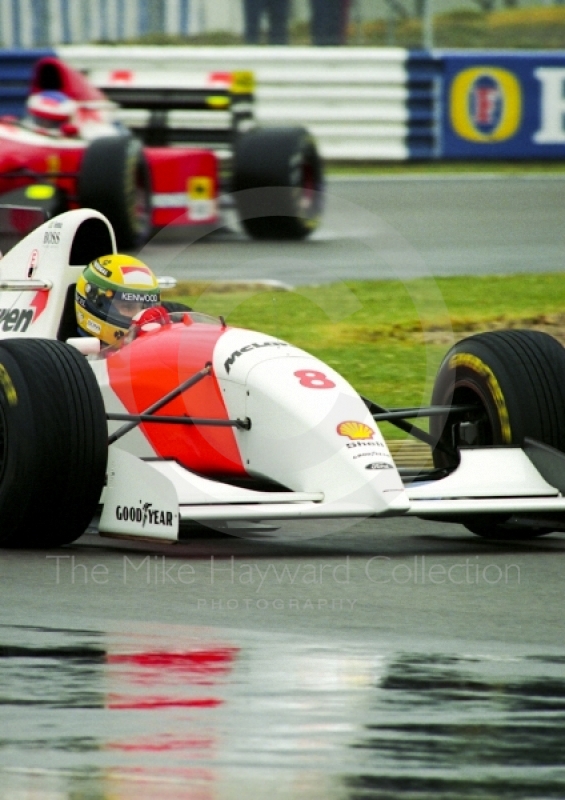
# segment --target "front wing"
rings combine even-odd
[[[116,447],[110,447],[107,484],[102,495],[103,509],[99,525],[100,534],[177,542],[181,523],[195,522],[212,527],[232,523],[235,529],[246,524],[295,520],[305,524],[305,536],[308,520],[361,519],[377,516],[374,509],[354,502],[324,502],[324,492],[270,492],[251,490],[201,477],[170,460],[141,459]],[[524,449],[513,447],[472,448],[460,451],[460,464],[451,474],[439,480],[416,481],[406,485],[405,491],[386,511],[386,516],[407,515],[438,520],[459,520],[479,514],[518,514],[533,515],[548,514],[565,522],[565,498],[562,493],[565,473],[565,454],[530,441]]]

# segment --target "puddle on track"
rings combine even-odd
[[[473,654],[468,645],[428,643],[305,640],[295,637],[196,627],[137,627],[131,633],[0,626],[0,699],[3,724],[0,733],[0,798],[12,800],[72,800],[79,798],[229,800],[236,798],[401,798],[420,800],[435,798],[562,798],[565,794],[565,652],[481,645]]]

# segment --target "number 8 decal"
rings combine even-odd
[[[322,372],[314,370],[299,370],[293,373],[299,380],[299,384],[307,388],[318,389],[326,389],[335,388],[336,384],[332,381]]]

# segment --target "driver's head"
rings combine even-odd
[[[77,105],[73,99],[59,91],[47,90],[31,94],[27,101],[27,119],[36,126],[45,130],[54,131],[60,130],[63,125],[72,121],[76,113]]]
[[[79,333],[99,338],[103,344],[109,345],[119,343],[131,324],[131,319],[144,309],[160,304],[160,291],[157,279],[152,271],[143,262],[131,256],[118,254],[101,257],[93,261],[85,268],[76,285],[75,306]]]

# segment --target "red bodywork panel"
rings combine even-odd
[[[0,121],[0,194],[34,182],[30,177],[12,178],[3,178],[3,174],[20,170],[28,170],[41,176],[46,173],[59,172],[78,175],[86,143],[78,138],[61,147],[59,141],[53,137],[39,136],[25,131],[16,122]],[[59,178],[55,181],[58,186],[72,195],[76,194],[76,177]]]
[[[108,102],[104,94],[98,89],[90,84],[84,75],[76,71],[55,57],[43,57],[35,64],[30,90],[31,94],[45,90],[53,90],[60,91],[78,101],[103,101]]]
[[[225,329],[220,326],[193,322],[187,314],[184,322],[171,324],[147,333],[141,333],[137,339],[106,357],[111,387],[130,414],[140,414],[211,362],[215,345]],[[208,476],[246,476],[233,428],[171,424],[145,424],[140,427],[159,457],[175,460],[186,468]],[[225,420],[229,418],[218,382],[212,373],[158,411],[157,415],[187,416]]]
[[[31,85],[31,93],[47,89],[62,91],[77,102],[78,109],[75,121],[76,135],[54,135],[22,124],[13,118],[0,120],[0,195],[35,182],[47,173],[66,173],[68,177],[49,178],[67,194],[70,208],[76,207],[77,183],[84,152],[93,138],[118,135],[112,105],[106,96],[81,74],[55,58],[49,57],[37,61]],[[195,148],[174,147],[144,148],[151,173],[152,197],[152,223],[156,228],[171,225],[210,225],[218,220],[216,201],[218,193],[218,161],[214,152]],[[5,178],[1,176],[24,169],[35,175]]]
[[[198,224],[204,221],[208,223],[216,219],[215,202],[218,192],[218,164],[216,155],[211,151],[182,149],[161,147],[162,148],[145,148],[145,153],[151,169],[153,200],[153,226]],[[184,195],[184,199],[178,197],[176,208],[173,204],[177,194]],[[179,203],[185,203],[185,209],[179,214]]]

